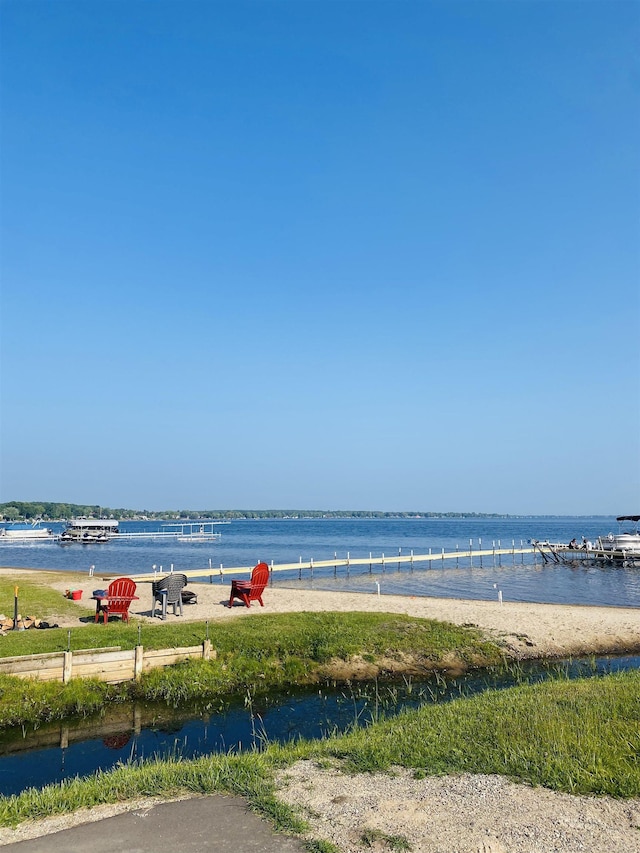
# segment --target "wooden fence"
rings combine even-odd
[[[170,666],[188,659],[198,658],[208,660],[216,657],[217,653],[212,649],[210,640],[206,639],[200,645],[188,647],[145,651],[141,644],[130,650],[123,650],[119,647],[48,653],[0,658],[0,673],[25,678],[33,678],[44,681],[61,681],[66,684],[71,678],[92,678],[107,682],[114,683],[138,679],[142,673],[155,668]]]

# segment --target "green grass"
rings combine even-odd
[[[390,650],[394,653],[419,651],[428,660],[439,661],[444,650],[460,652],[461,662],[470,664],[500,657],[495,644],[483,640],[481,632],[441,622],[379,613],[312,613],[266,614],[230,623],[210,620],[208,630],[205,622],[176,622],[159,624],[113,621],[106,625],[92,622],[93,610],[82,610],[59,593],[39,584],[22,582],[20,589],[20,610],[24,615],[32,611],[40,616],[58,613],[83,614],[87,622],[71,630],[71,649],[119,645],[126,649],[133,648],[140,641],[145,648],[152,649],[199,644],[208,633],[213,644],[220,652],[259,659],[293,656],[324,663],[334,657],[346,658],[354,654],[377,656]],[[67,650],[68,628],[11,632],[0,640],[0,657]],[[0,611],[7,598],[8,584],[0,585]]]
[[[150,671],[137,683],[110,686],[87,680],[66,685],[0,676],[0,727],[92,713],[107,701],[145,700],[162,701],[174,706],[189,702],[204,702],[250,690],[258,692],[293,683],[312,683],[329,673],[328,664],[334,660],[347,661],[353,656],[375,661],[383,656],[416,666],[422,672],[450,666],[453,659],[461,666],[497,664],[503,660],[498,646],[483,639],[480,632],[438,622],[388,614],[343,613],[263,614],[255,618],[210,624],[208,633],[219,656],[211,661],[194,660],[172,667]],[[208,632],[205,623],[141,624],[139,641],[148,649],[198,645]],[[71,629],[70,644],[72,649],[118,645],[129,650],[138,643],[138,626],[115,623]],[[65,651],[70,638],[67,628],[44,631],[11,632],[0,640],[0,649],[4,655]]]
[[[81,616],[94,612],[83,608],[79,610],[78,605],[64,597],[60,591],[52,589],[47,583],[36,581],[17,575],[13,580],[5,576],[0,576],[0,612],[13,619],[15,598],[15,586],[18,586],[18,601],[19,611],[22,616],[34,617],[46,620],[55,615]],[[23,653],[4,651],[6,636],[0,646],[0,655],[4,656]],[[28,632],[16,632],[15,638],[35,634],[44,634],[45,632],[30,631]]]
[[[608,794],[618,797],[640,797],[640,672],[634,671],[598,678],[571,681],[559,680],[488,692],[442,704],[428,705],[349,734],[296,746],[299,757],[320,759],[339,758],[350,772],[388,771],[395,765],[414,769],[418,775],[440,775],[463,772],[504,775],[570,793]]]
[[[14,826],[28,818],[35,818],[64,813],[82,808],[91,808],[101,804],[126,801],[141,796],[160,796],[168,798],[180,794],[206,794],[218,792],[233,793],[247,798],[255,809],[270,820],[280,831],[299,832],[306,827],[290,808],[275,798],[270,764],[260,753],[248,753],[235,756],[219,755],[187,761],[176,758],[164,761],[152,761],[136,766],[121,766],[107,772],[100,771],[84,779],[74,779],[42,789],[32,788],[14,797],[0,798],[0,826]]]
[[[130,697],[119,685],[109,685],[95,681],[75,679],[65,686],[60,682],[41,682],[0,675],[0,730],[20,725],[35,725],[42,722],[100,713],[108,702],[124,702]]]
[[[267,746],[264,751],[232,755],[215,755],[186,762],[178,758],[139,765],[117,767],[113,770],[0,799],[0,825],[11,826],[29,819],[145,796],[171,797],[184,792],[203,794],[223,791],[242,795],[279,829],[299,833],[305,827],[293,810],[279,801],[274,786],[274,772],[304,758],[337,766],[350,773],[389,771],[398,766],[413,769],[418,776],[466,773],[495,773],[525,782],[575,794],[605,794],[623,798],[640,797],[640,672],[631,672],[584,680],[558,681],[494,691],[442,705],[427,706],[353,732],[319,741]],[[309,847],[319,852],[333,849],[325,842],[312,842]],[[392,836],[386,841],[402,850],[403,837]],[[357,775],[352,784],[357,791]]]

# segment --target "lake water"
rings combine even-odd
[[[99,769],[105,771],[119,764],[159,757],[179,756],[189,758],[215,753],[259,749],[269,743],[319,738],[401,712],[405,708],[415,708],[427,703],[443,702],[495,688],[505,688],[518,683],[530,683],[552,678],[598,677],[610,673],[639,668],[640,658],[628,656],[578,661],[557,662],[549,665],[535,663],[521,664],[513,670],[478,670],[454,679],[439,675],[420,681],[408,680],[362,684],[318,685],[311,688],[292,688],[283,692],[220,700],[220,707],[213,712],[192,707],[175,709],[160,704],[118,705],[105,708],[104,714],[94,717],[13,729],[0,734],[0,795],[16,794],[29,787],[38,787],[92,773]]]
[[[158,571],[203,569],[203,581],[208,580],[212,566],[214,582],[228,587],[230,579],[214,574],[221,567],[251,566],[262,560],[276,564],[333,559],[379,557],[383,554],[388,561],[383,571],[381,567],[334,568],[301,572],[273,573],[273,585],[357,591],[371,593],[396,594],[495,600],[501,591],[503,600],[640,607],[640,566],[606,565],[578,561],[572,565],[549,563],[518,555],[469,561],[462,552],[470,549],[527,546],[531,539],[563,543],[583,536],[594,541],[598,536],[617,531],[617,523],[613,517],[516,517],[510,518],[452,519],[279,519],[239,520],[217,526],[221,539],[206,543],[181,543],[174,540],[112,540],[105,544],[60,546],[54,543],[0,546],[1,566],[88,572],[92,564],[96,573],[138,574],[157,567]],[[439,553],[443,547],[446,551],[461,550],[459,561],[416,564],[412,567],[392,562],[395,555]],[[121,532],[160,530],[161,522],[120,522]],[[48,525],[59,531],[63,525]]]

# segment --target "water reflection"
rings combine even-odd
[[[242,699],[211,703],[191,709],[171,709],[164,705],[120,705],[106,709],[101,716],[3,733],[0,737],[0,793],[10,796],[32,786],[37,787],[113,767],[118,764],[160,756],[178,755],[188,758],[214,753],[264,747],[267,742],[286,742],[300,738],[314,739],[397,714],[404,709],[522,683],[531,683],[554,677],[569,678],[595,676],[640,667],[640,657],[624,656],[544,664],[529,662],[513,665],[509,669],[479,670],[457,678],[449,678],[439,674],[421,682],[406,678],[399,681],[344,684],[327,684],[306,689],[293,688],[284,693],[248,694]]]

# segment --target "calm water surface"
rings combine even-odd
[[[640,658],[628,656],[580,661],[569,661],[546,665],[528,663],[507,671],[479,670],[455,679],[449,679],[440,675],[427,680],[343,686],[329,684],[306,689],[294,689],[259,697],[248,695],[244,700],[222,703],[214,710],[172,709],[164,705],[115,706],[99,717],[38,726],[35,730],[14,730],[0,734],[0,794],[11,795],[30,787],[37,787],[111,768],[118,764],[158,757],[180,756],[190,758],[215,753],[260,748],[269,742],[283,743],[302,738],[315,739],[396,714],[403,710],[519,683],[530,683],[550,678],[596,677],[609,673],[639,668]]]
[[[640,566],[606,566],[581,562],[571,565],[544,564],[538,555],[535,564],[530,556],[469,561],[462,556],[459,561],[415,565],[413,571],[405,565],[393,564],[392,556],[456,550],[526,545],[531,539],[565,542],[584,536],[593,540],[619,528],[614,517],[536,517],[500,519],[293,519],[238,520],[218,527],[221,539],[213,543],[184,543],[156,540],[116,540],[105,544],[60,546],[55,543],[0,547],[0,564],[6,566],[86,571],[93,565],[97,574],[111,572],[122,574],[152,571],[152,566],[188,570],[203,568],[203,581],[207,581],[212,566],[215,582],[228,586],[229,580],[215,575],[219,567],[251,566],[261,560],[275,564],[349,557],[358,558],[383,555],[391,560],[383,572],[380,567],[350,569],[329,569],[306,572],[274,573],[274,585],[345,590],[374,594],[396,594],[482,599],[496,599],[500,590],[503,600],[640,607]],[[121,522],[121,531],[160,530],[160,523]]]

